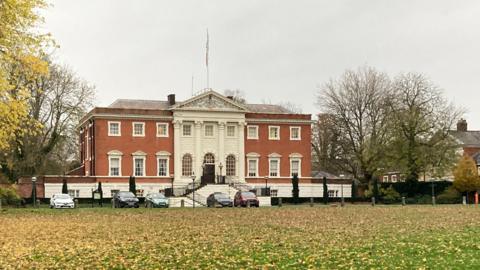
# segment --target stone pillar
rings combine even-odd
[[[202,144],[201,146],[203,134],[202,133],[202,121],[196,121],[195,124],[195,130],[194,134],[195,138],[194,137],[195,142],[195,146],[194,159],[195,165],[193,166],[196,177],[196,181],[200,181],[200,177],[202,176],[203,172],[202,165],[203,161]]]
[[[226,166],[225,159],[225,122],[219,122],[219,137],[218,135],[219,141],[218,152],[218,156],[217,167],[221,162],[223,166],[222,170],[221,175],[225,175]],[[218,173],[220,176],[220,171],[218,167]]]
[[[174,182],[178,182],[181,178],[182,173],[181,170],[181,158],[182,160],[181,153],[180,137],[181,127],[181,121],[174,121],[173,125],[174,127],[174,156],[174,161],[173,159],[174,165]]]
[[[245,142],[244,138],[245,132],[245,124],[244,122],[240,122],[238,126],[238,151],[239,155],[238,160],[238,181],[244,183],[245,181]]]

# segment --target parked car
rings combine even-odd
[[[138,208],[139,206],[139,201],[137,197],[131,192],[127,191],[118,191],[114,196],[114,204],[116,208],[122,208],[126,207],[133,208],[131,207]]]
[[[251,192],[239,191],[235,194],[234,201],[234,206],[237,207],[244,206],[244,207],[248,206],[249,203],[251,207],[259,207],[259,201],[255,194]]]
[[[213,193],[207,197],[207,207],[233,207],[233,201],[225,194],[220,192],[217,192]]]
[[[55,194],[51,197],[50,202],[50,208],[57,208],[55,209],[62,208],[75,208],[75,204],[72,197],[68,194]]]
[[[148,194],[145,198],[145,207],[154,208],[159,208],[163,207],[168,208],[169,206],[169,199],[164,196],[164,194],[160,193],[151,193],[153,194]]]

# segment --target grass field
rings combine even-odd
[[[433,206],[384,207],[350,206],[345,208],[323,207],[294,207],[247,209],[85,209],[66,210],[32,209],[9,209],[0,212],[0,269],[80,268],[153,269],[239,269],[243,268],[268,269],[367,269],[375,268],[384,269],[480,269],[480,208],[460,206]]]

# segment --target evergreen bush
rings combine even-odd
[[[298,175],[296,174],[294,174],[292,180],[292,187],[293,185],[292,194],[293,200],[295,204],[298,204],[299,200],[299,182]]]
[[[436,202],[440,204],[457,204],[462,203],[462,194],[452,186],[451,186],[443,192],[436,198]]]

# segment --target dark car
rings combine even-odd
[[[148,194],[145,198],[145,207],[152,208],[158,208],[163,207],[168,208],[169,206],[169,199],[164,196],[164,194],[160,193],[151,193],[153,194]]]
[[[114,204],[116,208],[122,208],[126,207],[133,208],[131,207],[138,208],[139,206],[139,201],[137,197],[131,192],[125,191],[119,191],[121,192],[117,192],[114,196]]]
[[[255,194],[251,192],[239,191],[235,194],[234,201],[234,206],[237,207],[243,206],[245,207],[249,205],[249,206],[254,207],[259,207],[259,201]]]
[[[218,192],[216,192],[208,196],[207,201],[207,207],[233,207],[233,202],[226,194]]]

